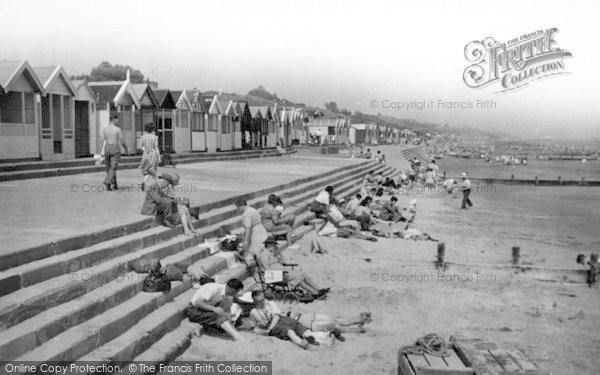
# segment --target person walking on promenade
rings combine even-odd
[[[106,166],[106,177],[104,181],[107,190],[111,191],[114,187],[114,191],[118,189],[116,173],[121,154],[120,145],[121,144],[127,154],[127,147],[120,128],[117,126],[118,116],[114,114],[111,118],[110,124],[102,130],[103,145],[102,148],[104,153]]]
[[[469,198],[471,191],[471,183],[469,179],[467,177],[467,173],[463,172],[461,175],[462,182],[461,189],[463,193],[462,207],[460,208],[465,209],[468,207],[472,207],[473,205],[470,199]]]
[[[145,133],[141,139],[143,153],[141,163],[139,168],[144,178],[141,187],[142,191],[144,191],[146,186],[151,186],[157,179],[157,174],[158,164],[160,160],[160,154],[158,146],[158,136],[154,132],[154,123],[147,123],[145,126]],[[152,179],[149,185],[148,183],[148,179]]]

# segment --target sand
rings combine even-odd
[[[249,340],[247,345],[234,343],[225,338],[206,335],[194,339],[191,346],[178,360],[273,360],[274,374],[396,374],[398,348],[413,343],[418,337],[434,332],[445,338],[458,333],[493,341],[501,346],[519,348],[543,370],[556,374],[597,374],[600,367],[600,314],[599,289],[591,289],[580,283],[546,282],[528,275],[490,266],[452,267],[440,275],[433,266],[437,243],[394,239],[381,239],[377,242],[332,238],[321,239],[330,253],[321,255],[307,253],[310,234],[300,241],[300,250],[286,250],[286,256],[320,283],[333,289],[326,300],[282,308],[344,316],[370,310],[374,317],[365,334],[347,334],[347,341],[331,347],[312,347],[308,352],[281,340],[244,333]],[[522,262],[538,266],[576,268],[575,255],[579,252],[597,251],[599,243],[597,234],[600,188],[557,187],[539,188],[501,186],[495,193],[473,194],[474,209],[459,210],[459,200],[443,194],[417,193],[400,197],[402,202],[415,198],[419,201],[415,227],[445,242],[448,261],[468,263],[509,264],[511,246],[522,246]]]

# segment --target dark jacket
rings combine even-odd
[[[159,212],[161,212],[168,215],[172,210],[172,206],[175,204],[173,198],[168,195],[168,192],[170,183],[164,179],[159,178],[158,181],[147,188],[144,202],[141,210],[141,214],[150,216],[155,215]]]

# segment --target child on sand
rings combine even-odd
[[[252,292],[252,296],[255,306],[250,313],[251,320],[255,327],[254,332],[260,335],[265,335],[277,337],[283,340],[289,340],[304,349],[309,349],[309,344],[318,345],[315,340],[310,329],[302,324],[286,315],[283,315],[275,302],[266,300],[262,290],[256,290]]]

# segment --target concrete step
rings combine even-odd
[[[154,226],[154,220],[151,218],[146,218],[130,224],[120,226],[97,232],[91,233],[87,235],[73,237],[24,250],[20,250],[0,256],[0,271],[34,261],[73,250],[91,246],[95,244],[132,233],[139,232]],[[261,195],[265,195],[300,185],[318,179],[325,178],[338,172],[347,171],[376,164],[370,162],[353,164],[340,168],[332,172],[328,172],[296,180],[289,183],[276,186],[251,193],[206,204],[199,206],[201,212],[203,212],[233,204],[239,198],[243,198],[247,200],[253,199]],[[0,296],[2,289],[0,286]]]
[[[137,232],[77,250],[69,251],[55,256],[34,261],[15,267],[0,272],[0,296],[5,295],[20,289],[65,273],[74,272],[88,267],[108,259],[166,240],[174,235],[183,233],[182,227],[171,229],[161,227],[155,227],[141,232]],[[363,167],[337,173],[317,180],[302,184],[299,187],[283,190],[284,195],[294,195],[331,183],[337,179],[344,179],[367,168]],[[228,205],[216,210],[211,210],[202,214],[195,226],[200,227],[213,224],[238,215],[234,207]],[[261,207],[268,197],[260,195],[248,203],[256,207]],[[251,195],[255,196],[259,193]]]
[[[167,293],[138,293],[124,302],[112,308],[61,333],[22,355],[18,356],[15,360],[26,361],[32,360],[61,361],[67,361],[79,358],[107,342],[116,338],[136,324],[143,318],[159,307],[171,301],[181,294],[191,289],[191,279],[185,278],[183,282],[171,282],[171,290]],[[196,263],[202,266],[209,276],[227,268],[227,262],[225,258],[211,256],[202,259]],[[167,257],[164,263],[169,264],[172,260]]]
[[[32,349],[65,330],[89,319],[125,301],[141,291],[143,280],[146,275],[133,272],[128,272],[80,297],[54,307],[35,315],[35,319],[26,320],[3,331],[0,337],[0,358],[6,358],[22,354]],[[195,246],[164,259],[163,262],[175,263],[187,261],[193,263],[210,255],[210,250],[205,247]]]
[[[41,161],[37,160],[6,163],[0,161],[0,173],[8,172],[42,170],[54,170],[75,167],[87,167],[95,165],[95,160],[91,157],[69,160]],[[172,160],[176,162],[178,161],[195,160],[197,159],[202,160],[212,159],[214,157],[241,156],[267,154],[274,154],[278,151],[273,148],[258,150],[248,150],[228,151],[211,153],[201,152],[194,152],[179,154],[170,154]],[[139,164],[141,160],[141,155],[131,156],[123,155],[120,160],[124,164]]]
[[[19,180],[26,179],[52,177],[85,173],[101,172],[105,170],[105,165],[94,165],[87,166],[69,166],[61,168],[34,169],[30,170],[23,170],[0,172],[0,181]],[[244,159],[281,156],[275,149],[270,149],[259,152],[237,154],[226,154],[222,153],[204,154],[199,153],[194,157],[189,157],[176,159],[172,159],[172,164],[175,165],[186,163],[193,163]],[[119,169],[136,169],[139,165],[139,161],[125,159],[119,163]]]
[[[0,317],[5,328],[19,323],[35,315],[44,310],[81,296],[86,293],[127,273],[128,269],[127,264],[136,259],[143,257],[155,257],[162,258],[178,252],[201,243],[202,239],[213,235],[225,223],[232,227],[239,226],[239,217],[235,217],[224,222],[215,224],[202,229],[204,235],[200,237],[190,237],[182,235],[122,256],[89,268],[81,269],[77,272],[53,278],[41,284],[25,288],[6,296],[0,298]],[[316,191],[312,191],[308,199],[312,199]],[[354,186],[359,177],[349,185]],[[157,231],[169,229],[153,228]],[[292,211],[302,211],[295,207]]]
[[[124,361],[129,361],[137,356],[147,349],[164,335],[169,332],[177,328],[185,317],[184,312],[196,290],[192,288],[174,299],[173,301],[161,307],[142,319],[136,324],[121,335],[84,356],[78,359],[78,361],[97,361],[101,362]],[[245,272],[245,268],[237,267],[235,269],[239,275],[243,276]]]
[[[125,327],[166,302],[166,299],[144,297],[149,293],[140,293],[142,278],[125,287],[119,286],[115,281],[85,295],[80,301],[73,301],[69,308],[68,303],[60,306],[54,311],[46,311],[47,315],[36,316],[36,321],[54,317],[50,322],[32,327],[30,330],[24,330],[28,322],[13,327],[11,332],[4,331],[2,337],[6,334],[12,339],[2,341],[5,345],[0,347],[3,358],[13,358],[23,353],[20,359],[44,358],[48,360],[71,360],[93,350],[104,342],[114,339],[115,332],[122,332]],[[178,236],[177,240],[166,242],[174,242],[166,246],[172,250],[175,249],[175,253],[166,258],[159,256],[163,260],[163,264],[175,263],[193,255],[202,253],[191,249],[177,250],[180,246],[171,246],[180,241],[185,243],[192,239],[186,236]],[[204,269],[216,272],[227,266],[227,261],[216,254],[200,261],[206,262]],[[351,194],[358,190],[356,183],[361,178],[354,178],[339,187],[340,194],[346,190]],[[190,288],[189,279],[179,285],[174,283],[174,289],[169,293],[170,299]],[[110,304],[104,308],[101,315],[94,316],[92,304],[106,301]],[[60,342],[74,343],[74,347],[66,348],[58,348]],[[204,230],[215,230],[222,225],[218,223]],[[126,273],[126,279],[138,277],[135,273]],[[160,327],[172,327],[174,319],[170,323]],[[239,218],[232,218],[228,222],[239,221]],[[66,313],[59,316],[57,312],[64,310]],[[152,252],[152,247],[141,252]],[[106,264],[111,261],[101,264],[106,272]],[[111,315],[111,319],[101,317]],[[80,324],[82,319],[90,319]],[[24,353],[36,346],[31,352]],[[121,265],[124,259],[119,259]],[[88,334],[90,329],[94,334]],[[51,334],[57,334],[53,339]],[[136,320],[131,316],[138,316]]]

